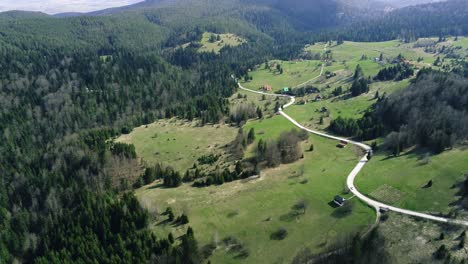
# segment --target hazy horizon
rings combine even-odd
[[[144,1],[142,0],[95,0],[3,0],[0,4],[0,12],[10,11],[14,10],[29,11],[44,12],[42,13],[52,14],[72,12],[90,12],[104,9],[108,8],[128,5]]]
[[[134,4],[145,0],[66,0],[3,0],[0,4],[0,12],[16,10],[41,12],[53,15],[53,14],[75,12],[84,13],[115,7],[119,7]],[[377,2],[392,4],[398,7],[403,7],[408,5],[412,5],[432,2],[447,1],[445,0],[374,0]]]

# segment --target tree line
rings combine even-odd
[[[430,148],[433,152],[438,153],[452,147],[458,142],[468,137],[468,103],[467,78],[451,73],[445,73],[427,69],[422,69],[410,86],[389,96],[380,97],[376,104],[359,119],[348,119],[339,117],[331,122],[330,129],[335,133],[347,136],[353,136],[365,140],[370,140],[382,136],[386,136],[385,145],[393,154],[398,155],[403,149],[415,145]]]

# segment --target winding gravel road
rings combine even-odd
[[[278,112],[296,126],[301,129],[313,134],[326,138],[334,140],[347,142],[350,144],[357,146],[366,152],[355,167],[349,174],[347,178],[347,187],[354,195],[367,204],[375,209],[377,214],[377,219],[380,214],[380,210],[386,210],[434,221],[465,226],[468,226],[468,221],[464,220],[453,219],[436,216],[395,207],[376,201],[359,192],[356,188],[354,184],[355,179],[364,166],[370,161],[367,158],[367,152],[372,150],[371,147],[363,143],[354,141],[347,139],[338,137],[304,127],[291,117],[282,111],[295,103],[295,97],[293,96],[267,93],[259,91],[255,91],[244,87],[239,83],[238,84],[239,88],[246,91],[259,94],[278,97],[289,98],[290,102],[282,107]],[[309,82],[320,77],[323,72],[324,65],[322,65],[322,69],[320,75],[311,80],[307,81]]]

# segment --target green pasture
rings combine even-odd
[[[212,52],[219,53],[222,48],[228,46],[235,47],[241,45],[247,41],[245,39],[234,34],[229,33],[225,34],[218,34],[207,32],[205,32],[202,37],[201,43],[202,47],[198,50],[201,52]],[[218,36],[220,37],[220,41],[210,42],[210,38],[212,35],[217,37]]]
[[[306,247],[315,252],[323,252],[329,244],[338,239],[351,236],[357,232],[363,232],[374,220],[374,211],[353,198],[350,202],[354,205],[353,212],[346,216],[338,213],[336,209],[329,205],[335,195],[343,193],[346,176],[359,161],[353,148],[341,149],[335,148],[336,142],[312,136],[308,142],[303,144],[305,151],[312,142],[315,147],[314,152],[305,152],[305,158],[295,163],[263,171],[259,179],[239,181],[206,188],[195,188],[187,185],[174,189],[167,189],[151,186],[144,186],[136,192],[142,204],[152,213],[161,212],[168,206],[172,207],[177,214],[186,213],[190,219],[189,225],[193,227],[201,247],[214,241],[219,246],[211,258],[211,263],[289,263],[300,250]],[[292,125],[283,122],[283,117],[278,116],[260,123],[250,122],[246,127],[255,127],[258,133],[264,130],[265,134],[258,134],[256,138],[273,138],[282,131],[291,129]],[[242,243],[249,253],[247,258],[238,259],[236,253],[230,253],[221,241],[228,236],[233,236]],[[160,236],[166,236],[169,231],[178,237],[186,230],[186,226],[175,227],[165,223],[165,216],[160,216],[154,223]],[[297,202],[303,200],[309,205],[305,213],[295,214],[293,207]],[[289,233],[284,240],[273,240],[270,235],[282,227]],[[349,193],[343,196],[350,197]]]
[[[234,140],[237,134],[237,129],[224,125],[206,125],[201,127],[195,122],[188,122],[175,119],[169,120],[161,120],[147,126],[142,126],[134,129],[130,134],[121,136],[117,141],[134,144],[136,148],[137,155],[150,164],[158,162],[171,166],[178,171],[183,172],[192,166],[201,155],[214,154],[226,154],[225,146]]]
[[[356,185],[359,190],[366,194],[371,194],[383,186],[387,185],[399,191],[401,197],[394,202],[393,205],[412,210],[426,212],[437,212],[448,213],[453,205],[459,198],[456,194],[460,189],[453,185],[463,180],[468,172],[468,149],[465,147],[461,147],[433,156],[424,154],[419,151],[409,151],[398,157],[390,157],[383,153],[378,153],[366,166],[356,180]],[[433,181],[432,187],[426,188],[426,184],[431,180]],[[373,198],[380,199],[378,195]]]

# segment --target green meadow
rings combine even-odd
[[[265,85],[269,85],[272,86],[273,92],[280,90],[285,87],[294,87],[299,85],[320,75],[322,65],[321,61],[308,60],[300,61],[281,61],[275,60],[268,63],[272,65],[280,64],[283,69],[283,74],[281,74],[273,67],[266,69],[264,64],[259,65],[257,69],[248,74],[254,79],[247,82],[241,81],[241,84],[245,87],[254,90],[258,90]]]
[[[179,226],[167,223],[167,217],[161,213],[169,206],[174,209],[176,216],[187,213],[202,250],[210,243],[217,246],[209,260],[213,263],[289,263],[301,249],[308,248],[315,253],[324,252],[334,241],[366,230],[374,221],[375,212],[345,191],[346,178],[359,159],[360,151],[353,147],[338,149],[334,141],[311,135],[308,141],[302,143],[304,158],[294,163],[262,171],[258,178],[237,181],[204,188],[196,188],[187,183],[176,189],[162,188],[159,181],[136,190],[137,197],[152,215],[152,224],[157,235],[164,237],[171,232],[177,238],[186,231],[187,225]],[[376,101],[376,94],[389,94],[409,86],[409,79],[397,82],[372,82],[369,93],[350,98],[347,94],[355,67],[359,64],[362,68],[365,76],[374,76],[381,69],[390,65],[391,61],[400,54],[420,68],[433,64],[435,57],[420,48],[415,48],[413,43],[402,43],[397,40],[378,43],[366,43],[346,42],[340,46],[332,45],[326,49],[331,51],[333,59],[327,63],[325,70],[337,74],[327,79],[324,75],[318,78],[323,62],[310,60],[284,61],[272,60],[267,65],[261,64],[249,73],[253,80],[241,84],[253,90],[258,90],[264,85],[271,85],[274,92],[284,87],[294,87],[313,79],[310,84],[319,88],[324,100],[314,101],[316,94],[297,99],[308,104],[290,106],[285,112],[300,123],[311,128],[326,130],[331,120],[340,116],[346,118],[360,118]],[[373,198],[403,208],[419,211],[448,213],[453,203],[457,201],[455,183],[460,182],[468,172],[468,149],[460,147],[434,156],[413,149],[394,159],[379,151],[356,179],[356,186],[360,191]],[[141,127],[117,140],[135,144],[138,155],[148,162],[167,161],[177,169],[187,169],[203,154],[216,153],[229,156],[224,147],[236,137],[237,129],[222,125],[199,127],[194,123],[189,123],[178,120],[164,120],[146,127]],[[240,104],[255,104],[266,112],[264,119],[248,121],[243,127],[244,131],[255,130],[256,140],[246,149],[244,158],[254,157],[258,140],[272,140],[294,127],[289,121],[273,113],[275,98],[239,90],[230,99],[232,108]],[[338,194],[350,199],[353,209],[351,213],[344,215],[330,205],[334,196]],[[324,54],[325,43],[305,47],[309,51]],[[307,208],[304,213],[297,213],[293,206],[300,201],[306,202]],[[287,231],[287,236],[282,240],[274,239],[272,235],[281,228]],[[224,242],[228,238],[236,241],[243,254]],[[343,88],[344,94],[337,97],[332,96],[332,90],[339,86]],[[275,64],[280,64],[283,69],[283,75],[276,70]],[[385,57],[383,62],[376,62],[381,53]],[[464,45],[466,39],[460,38],[457,45]],[[423,188],[431,179],[434,184],[428,188]],[[313,152],[307,151],[312,143],[315,147]]]
[[[198,50],[201,52],[212,52],[219,53],[222,48],[228,46],[235,47],[241,45],[247,41],[245,39],[234,34],[229,33],[225,34],[218,34],[209,32],[205,32],[202,37],[201,43],[202,47]],[[210,42],[210,37],[212,36],[219,37],[220,40],[217,40],[213,42]]]
[[[341,215],[329,204],[337,193],[350,198],[350,194],[343,194],[345,178],[356,164],[358,157],[352,148],[338,149],[335,142],[313,136],[303,144],[305,157],[296,163],[262,171],[259,179],[239,181],[205,188],[196,188],[186,184],[176,189],[168,189],[156,187],[158,183],[137,190],[137,195],[144,206],[151,212],[163,212],[167,206],[171,206],[177,215],[183,212],[189,216],[190,221],[189,225],[193,227],[202,248],[207,243],[217,242],[218,248],[210,259],[212,263],[239,263],[239,256],[229,251],[221,240],[227,237],[235,237],[249,251],[249,256],[241,261],[245,263],[288,263],[301,249],[308,248],[315,252],[323,252],[329,244],[338,239],[366,230],[374,221],[374,211],[357,200],[352,199],[353,209],[349,215]],[[277,116],[260,122],[249,122],[245,128],[254,127],[257,132],[257,140],[277,137],[282,131],[294,128],[282,116]],[[171,232],[177,237],[186,230],[186,226],[173,226],[165,223],[165,216],[160,216],[154,222],[155,230],[165,230],[157,235],[164,236]],[[275,240],[270,236],[280,228],[285,228],[289,234],[283,240]],[[299,201],[305,201],[308,205],[305,213],[295,214],[293,207]],[[312,142],[316,149],[312,152],[306,151]]]
[[[452,204],[458,200],[457,193],[460,189],[453,186],[463,181],[468,174],[468,150],[466,146],[444,152],[438,155],[433,156],[417,151],[409,151],[404,153],[398,157],[390,157],[383,153],[378,153],[372,160],[363,170],[356,181],[357,188],[364,193],[369,195],[376,199],[386,202],[387,198],[379,196],[383,189],[393,189],[393,193],[399,197],[389,202],[393,205],[412,210],[427,212],[437,212],[448,213],[452,208]],[[425,186],[430,180],[434,181],[432,187]]]
[[[203,155],[216,154],[222,155],[226,154],[225,146],[234,140],[237,134],[237,129],[224,125],[206,125],[201,127],[195,122],[187,122],[182,120],[173,119],[169,120],[161,120],[147,126],[143,126],[136,128],[129,135],[123,135],[117,139],[117,142],[131,143],[135,145],[138,157],[143,158],[144,161],[150,164],[158,162],[171,166],[178,171],[183,172],[189,168]]]

